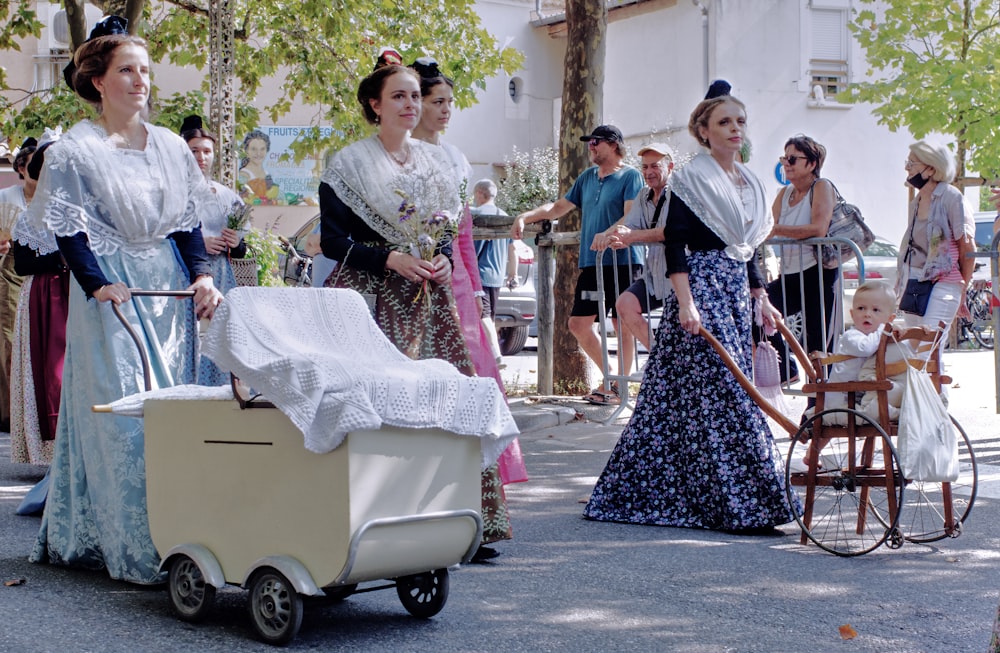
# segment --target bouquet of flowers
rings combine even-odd
[[[404,188],[397,188],[394,192],[402,198],[398,211],[399,218],[397,227],[402,236],[397,248],[426,261],[431,261],[442,246],[449,244],[457,234],[460,221],[455,186],[442,180],[436,184],[434,179],[411,179],[400,184]],[[422,294],[426,295],[426,279],[417,300]]]
[[[234,230],[238,232],[244,232],[249,228],[253,207],[240,201],[234,201],[226,218],[226,227]]]

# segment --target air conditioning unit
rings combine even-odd
[[[70,46],[70,34],[67,13],[60,3],[48,3],[47,19],[42,37],[39,42],[40,54],[55,54],[68,53]],[[87,2],[84,6],[84,13],[87,25],[87,33],[102,18],[102,11],[97,7]],[[41,9],[44,4],[40,3],[39,16],[47,15]]]
[[[49,24],[50,42],[55,48],[68,49],[70,45],[70,34],[67,15],[65,9],[59,9],[53,14]]]

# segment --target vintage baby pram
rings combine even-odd
[[[136,395],[111,405],[119,412],[142,415],[145,423],[147,495],[151,536],[167,572],[170,604],[181,619],[197,622],[208,613],[217,589],[231,583],[249,589],[249,613],[259,638],[276,645],[290,642],[301,625],[304,597],[344,598],[353,593],[394,587],[407,612],[427,619],[442,610],[449,592],[449,569],[470,559],[481,539],[481,466],[494,461],[518,431],[494,380],[464,377],[444,361],[410,361],[391,345],[375,324],[362,297],[350,290],[239,288],[228,293],[204,339],[204,348],[218,364],[233,371],[249,386],[265,394],[268,401],[233,396],[243,386],[234,381],[232,389],[185,386]],[[294,337],[311,332],[311,341],[295,347]]]
[[[941,373],[940,348],[935,346],[941,332],[924,328],[906,329],[897,339],[911,344],[913,351],[926,352],[901,361],[887,363],[887,350],[894,345],[890,327],[883,332],[876,355],[874,380],[833,383],[826,380],[826,367],[846,357],[815,352],[809,356],[783,323],[777,326],[809,378],[801,390],[816,397],[814,415],[797,424],[769,404],[746,377],[719,342],[702,328],[702,332],[761,409],[791,435],[791,441],[785,461],[786,490],[791,505],[796,494],[803,508],[794,515],[802,531],[800,543],[813,542],[825,550],[841,556],[863,555],[888,542],[890,548],[898,548],[906,541],[922,543],[958,536],[975,500],[978,480],[975,456],[967,433],[952,417],[961,461],[959,478],[952,482],[931,482],[904,478],[897,453],[898,420],[891,419],[886,393],[893,387],[889,377],[897,376],[907,363],[926,370],[938,391],[952,380]],[[856,392],[877,393],[878,414],[872,417],[856,409]],[[825,409],[826,392],[847,392],[848,408]]]

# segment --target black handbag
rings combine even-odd
[[[862,253],[874,242],[875,236],[871,230],[866,224],[859,208],[849,203],[843,198],[834,184],[828,180],[833,188],[836,197],[827,237],[845,238],[855,243]],[[836,268],[844,262],[854,259],[856,255],[854,249],[848,244],[833,243],[821,245],[821,255],[823,267],[829,269]],[[810,202],[813,189],[810,187]],[[814,186],[819,178],[813,181]]]
[[[936,282],[931,280],[922,281],[915,279],[909,279],[906,286],[900,301],[899,310],[905,312],[921,316],[925,315],[931,293]]]

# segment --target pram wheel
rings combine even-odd
[[[862,555],[879,547],[896,532],[903,495],[903,484],[899,475],[897,455],[889,437],[879,424],[860,412],[849,409],[830,409],[813,416],[804,423],[793,439],[786,462],[786,490],[791,506],[797,492],[801,494],[803,509],[794,515],[803,532],[802,544],[808,538],[826,551],[842,556]]]
[[[205,582],[205,578],[196,562],[186,555],[177,555],[171,563],[168,578],[168,595],[171,607],[174,612],[180,619],[192,623],[202,621],[210,610],[216,594],[216,588]]]
[[[404,608],[412,615],[419,618],[430,618],[440,612],[447,600],[449,588],[449,578],[447,569],[439,569],[431,571],[397,578],[396,583],[397,594]]]
[[[273,645],[285,645],[293,639],[301,626],[303,615],[303,600],[284,575],[271,567],[262,567],[254,575],[249,584],[250,595],[248,603],[252,622],[255,630],[262,640]]]
[[[970,513],[977,495],[978,475],[976,459],[970,440],[961,425],[952,417],[958,439],[959,457],[961,461],[959,479],[950,483],[908,480],[906,484],[905,499],[900,515],[899,526],[906,541],[917,543],[935,542],[949,537],[954,538],[961,534],[962,525]]]

